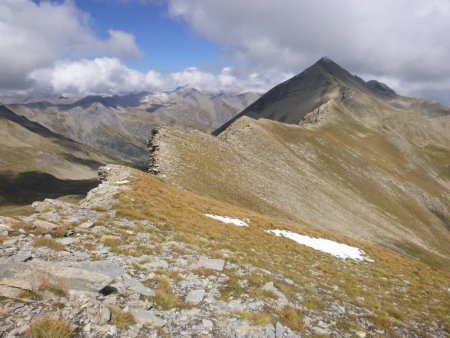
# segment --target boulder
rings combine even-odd
[[[115,278],[122,276],[125,272],[123,268],[116,264],[105,260],[99,261],[88,261],[78,262],[71,265],[71,267],[88,271],[95,272]]]
[[[29,263],[12,262],[12,260],[6,259],[2,258],[4,259],[0,259],[0,285],[21,289],[32,290],[32,274]]]
[[[202,301],[205,294],[205,291],[202,289],[199,289],[195,290],[191,290],[187,295],[185,299],[186,303],[189,303],[195,305],[199,304]]]
[[[136,280],[132,279],[125,279],[124,281],[124,285],[133,291],[141,295],[153,297],[155,296],[155,291],[152,290],[146,287],[140,282]]]
[[[269,291],[273,293],[277,298],[277,305],[280,307],[282,307],[288,304],[288,300],[285,295],[274,286],[272,282],[267,282],[269,283],[263,284],[265,285],[261,288],[265,291]]]
[[[218,271],[222,271],[224,267],[225,261],[222,259],[215,259],[205,258],[201,258],[198,263],[198,267],[201,267],[210,269]]]
[[[113,277],[102,273],[89,271],[85,269],[67,267],[61,264],[53,262],[48,262],[40,260],[32,260],[30,263],[31,269],[33,273],[33,283],[35,287],[39,287],[40,283],[44,280],[50,281],[54,285],[63,289],[70,289],[82,291],[97,291],[112,282]]]
[[[45,231],[52,231],[57,229],[58,227],[58,225],[44,220],[36,219],[38,220],[33,221],[33,226],[36,228],[41,229]]]
[[[147,325],[155,327],[160,327],[164,326],[164,321],[156,316],[152,311],[149,311],[141,309],[131,309],[130,311],[134,318],[137,323],[143,325]]]

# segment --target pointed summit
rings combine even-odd
[[[270,90],[242,112],[213,132],[213,135],[218,135],[237,119],[243,115],[256,119],[263,118],[289,124],[299,124],[305,115],[311,112],[315,109],[338,95],[341,88],[351,88],[355,90],[375,97],[379,99],[384,99],[391,98],[395,93],[386,86],[381,89],[381,85],[374,85],[373,82],[367,83],[359,77],[352,74],[327,57],[323,57],[314,64],[301,73],[282,83],[276,86]]]

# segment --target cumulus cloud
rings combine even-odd
[[[229,67],[225,67],[217,74],[203,71],[193,66],[180,71],[164,74],[151,70],[146,73],[139,72],[129,68],[117,58],[103,57],[105,58],[85,59],[74,61],[57,61],[54,65],[34,70],[28,75],[28,79],[34,83],[34,88],[41,92],[62,93],[66,95],[93,94],[111,94],[141,91],[168,90],[181,86],[187,86],[207,91],[226,91],[241,92],[248,91],[261,92],[266,90],[268,85],[273,85],[290,77],[293,74],[278,73],[274,74],[260,73],[242,74]]]
[[[37,86],[41,88],[45,88],[56,93],[75,94],[106,94],[130,92],[146,89],[153,89],[161,87],[163,84],[159,73],[152,71],[146,74],[138,72],[127,67],[117,58],[96,58],[92,60],[84,59],[76,61],[60,61],[51,67],[44,68],[36,70],[30,73],[28,78],[34,81]]]
[[[58,2],[42,2],[38,4],[30,0],[1,0],[0,8],[0,89],[22,89],[28,87],[27,74],[37,68],[52,65],[57,59],[68,58],[76,58],[100,55],[122,57],[138,57],[141,53],[135,42],[134,36],[128,33],[110,29],[108,38],[104,40],[98,39],[92,29],[91,17],[86,13],[79,10],[72,1]]]
[[[377,78],[384,77],[393,79],[390,85],[395,85],[397,90],[406,94],[419,94],[434,95],[449,102],[450,84],[450,42],[447,35],[450,30],[450,2],[446,0],[380,0],[374,1],[344,0],[340,1],[330,0],[287,0],[279,2],[269,0],[225,1],[219,0],[199,1],[169,0],[169,11],[171,16],[185,20],[197,33],[223,45],[227,53],[231,53],[239,61],[253,66],[256,71],[275,69],[281,71],[298,73],[321,57],[327,55],[352,72]]]

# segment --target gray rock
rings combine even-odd
[[[321,327],[315,326],[311,328],[313,329],[312,330],[315,334],[320,335],[329,335],[330,333],[331,332],[327,329]]]
[[[200,303],[202,301],[205,294],[205,291],[202,289],[199,289],[195,290],[191,290],[188,294],[185,299],[186,302],[189,303],[196,305]]]
[[[201,258],[198,263],[198,266],[201,267],[210,269],[218,271],[222,271],[224,267],[225,261],[222,259],[217,259]]]
[[[105,260],[101,261],[86,261],[74,263],[72,267],[92,272],[95,272],[115,278],[122,276],[125,272],[123,268],[116,264]]]
[[[136,280],[132,279],[125,279],[124,281],[124,285],[132,290],[137,293],[145,296],[149,296],[151,297],[155,296],[155,292],[152,290],[146,287],[140,282]]]
[[[8,286],[6,285],[0,285],[0,296],[3,297],[15,299],[19,299],[19,296],[22,291],[22,289]]]
[[[5,225],[0,223],[0,236],[7,237],[8,235],[8,229]]]
[[[49,280],[53,284],[61,288],[83,291],[99,291],[102,287],[111,283],[114,278],[110,276],[102,273],[88,271],[85,269],[67,267],[61,264],[53,262],[49,262],[38,260],[33,260],[30,265],[33,272],[33,284],[38,288],[42,280]]]
[[[38,219],[33,222],[33,226],[39,229],[41,229],[47,231],[52,231],[57,229],[58,227],[58,225],[44,220],[40,220]]]
[[[275,294],[278,299],[277,301],[277,305],[280,307],[282,307],[288,304],[288,300],[285,295],[276,288],[273,284],[273,282],[267,282],[262,288],[263,290],[268,291],[269,291]]]
[[[88,229],[93,227],[95,222],[91,220],[89,221],[88,221],[81,223],[78,227],[85,229]]]
[[[111,317],[111,313],[108,307],[102,306],[100,309],[100,322],[103,324],[108,323]]]
[[[268,338],[275,338],[275,329],[273,325],[272,324],[268,324],[270,325],[267,325],[265,329],[264,336]]]
[[[284,334],[285,330],[284,326],[279,322],[277,322],[275,328],[275,332],[276,338],[282,338]]]
[[[66,237],[68,238],[60,238],[56,239],[56,241],[64,245],[69,245],[74,243],[76,239],[70,238]]]
[[[28,290],[32,290],[32,274],[29,263],[12,263],[10,259],[0,259],[0,284],[5,286],[10,287]]]
[[[212,329],[214,325],[212,321],[207,319],[202,319],[202,325],[205,329],[210,330]]]
[[[155,261],[148,263],[144,264],[143,266],[148,269],[167,269],[169,265],[166,261],[162,260],[155,260]]]
[[[141,309],[131,309],[130,311],[133,316],[135,320],[138,324],[154,326],[155,327],[160,327],[164,326],[164,321],[156,316],[152,311],[149,311]]]
[[[5,240],[4,240],[2,244],[3,247],[6,248],[11,247],[15,247],[19,240],[18,238],[9,238]]]
[[[26,251],[20,252],[20,251],[12,257],[10,258],[15,262],[20,262],[18,263],[25,262],[26,262],[32,259],[33,257],[31,251]]]

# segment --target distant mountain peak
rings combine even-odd
[[[288,80],[276,86],[263,95],[255,102],[229,121],[214,131],[212,135],[218,135],[240,117],[244,115],[256,119],[264,118],[288,124],[299,124],[305,115],[313,111],[330,100],[341,88],[350,89],[383,100],[389,100],[398,95],[385,84],[377,81],[370,81],[367,83],[361,78],[352,74],[328,57],[322,57],[314,64],[302,72]]]
[[[333,61],[333,60],[328,57],[325,56],[321,58],[315,63],[319,64],[328,65],[337,65],[337,63]]]

